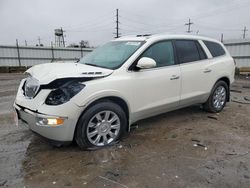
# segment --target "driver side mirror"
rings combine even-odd
[[[136,66],[137,67],[141,69],[147,69],[156,67],[156,63],[154,59],[146,57],[142,57],[141,60],[140,58]]]

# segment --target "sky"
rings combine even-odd
[[[13,46],[18,38],[19,45],[24,45],[26,40],[28,45],[37,45],[39,36],[41,39],[41,43],[46,46],[54,42],[54,29],[62,27],[65,32],[65,37],[66,45],[73,43],[78,43],[82,40],[88,40],[91,46],[98,46],[114,38],[116,13],[116,9],[119,9],[119,28],[120,36],[141,34],[172,33],[185,33],[187,29],[186,23],[190,17],[192,23],[191,28],[192,34],[196,34],[213,37],[219,40],[222,32],[225,39],[237,39],[242,37],[244,25],[249,29],[246,36],[250,38],[250,0],[152,0],[58,0],[0,0],[0,45],[8,44]]]

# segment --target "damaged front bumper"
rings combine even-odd
[[[75,127],[77,122],[77,119],[73,117],[59,116],[50,115],[37,112],[33,111],[29,109],[19,105],[16,103],[14,103],[14,108],[16,112],[17,116],[17,119],[22,121],[26,124],[27,124],[30,129],[36,133],[50,140],[64,142],[68,142],[73,140]]]
[[[14,108],[17,115],[16,119],[21,120],[27,124],[30,129],[34,132],[50,140],[62,142],[68,142],[74,140],[74,133],[77,122],[84,108],[77,105],[71,100],[63,104],[57,105],[48,105],[44,102],[49,94],[53,90],[49,89],[44,89],[40,90],[34,98],[29,98],[24,95],[23,86],[26,79],[23,79],[20,84],[16,97],[15,103],[14,104]]]

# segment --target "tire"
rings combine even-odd
[[[219,80],[214,86],[207,101],[203,104],[204,110],[213,113],[217,113],[222,111],[226,104],[228,97],[229,91],[229,87],[225,81]],[[222,93],[220,94],[218,96],[218,93]],[[217,98],[216,96],[217,94]],[[217,103],[216,101],[217,99]],[[225,94],[222,94],[223,93]]]
[[[120,139],[122,135],[126,132],[127,122],[127,118],[125,113],[123,109],[117,104],[110,101],[100,101],[85,111],[80,117],[77,124],[76,130],[75,139],[79,147],[83,149],[88,149],[88,150],[101,148],[107,146],[111,145]]]

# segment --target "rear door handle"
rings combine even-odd
[[[202,72],[207,73],[212,72],[212,70],[207,68]]]
[[[180,78],[180,76],[173,75],[170,79],[171,80],[175,80]]]

